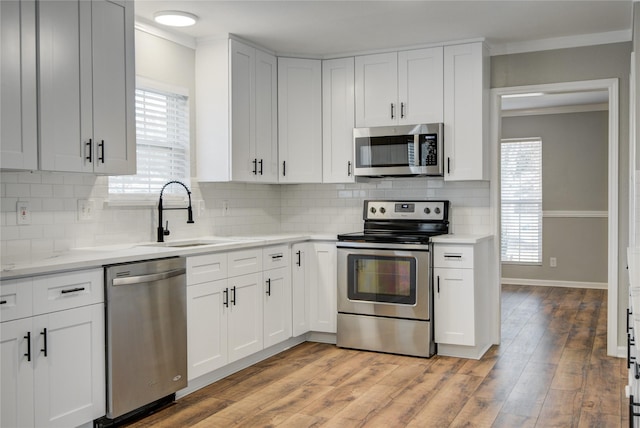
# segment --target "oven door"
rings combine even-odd
[[[430,254],[428,245],[421,245],[422,249],[353,248],[357,245],[349,242],[349,247],[342,247],[339,242],[337,250],[338,254],[338,312],[342,313],[425,320],[430,320],[431,308],[431,281]]]

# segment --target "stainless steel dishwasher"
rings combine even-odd
[[[169,398],[173,400],[175,392],[187,386],[186,280],[186,264],[184,258],[169,258],[157,260],[105,266],[107,358],[107,418],[114,419],[144,407],[156,401]]]

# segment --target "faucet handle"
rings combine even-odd
[[[168,221],[166,221],[166,225],[164,231],[163,230],[163,235],[166,236],[170,235],[170,230],[168,228]]]

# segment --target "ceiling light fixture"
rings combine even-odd
[[[545,94],[541,92],[533,92],[531,93],[522,93],[514,94],[502,95],[502,98],[513,98],[530,97],[541,96]]]
[[[178,11],[161,11],[154,14],[154,20],[158,23],[164,25],[178,27],[185,27],[194,25],[198,19],[196,15],[186,12]]]

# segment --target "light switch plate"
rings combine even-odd
[[[29,201],[18,201],[16,209],[17,221],[17,225],[27,225],[31,224],[31,214]]]

